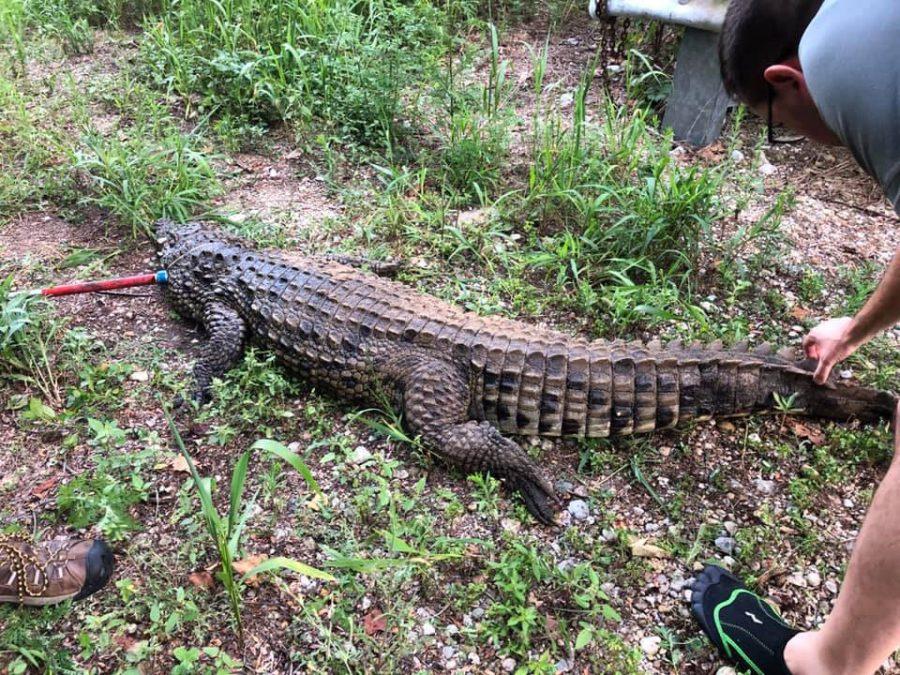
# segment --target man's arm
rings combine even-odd
[[[824,383],[835,365],[849,356],[861,346],[879,332],[893,326],[900,321],[900,249],[899,247],[882,280],[876,290],[856,316],[834,319],[824,322],[812,330],[803,340],[803,348],[809,358],[817,359],[819,363],[813,378],[819,384]]]

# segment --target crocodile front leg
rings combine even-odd
[[[456,368],[444,362],[430,360],[413,369],[404,380],[403,405],[407,426],[444,460],[468,473],[485,470],[502,479],[508,487],[519,492],[531,514],[544,525],[554,525],[554,507],[559,503],[550,482],[536,464],[516,443],[504,437],[488,423],[468,420],[468,410],[470,397],[469,386],[463,374]]]
[[[234,366],[243,353],[246,333],[245,323],[235,310],[220,302],[210,302],[204,308],[202,324],[208,334],[208,341],[203,345],[200,357],[195,364],[193,372],[194,382],[192,393],[193,400],[201,403],[209,401],[212,380],[223,375]]]

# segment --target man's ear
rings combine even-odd
[[[786,61],[770,66],[764,71],[764,79],[775,89],[776,93],[789,92],[789,91],[803,95],[806,93],[806,86],[805,77],[800,65],[799,61],[796,57]]]

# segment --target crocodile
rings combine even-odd
[[[776,351],[766,344],[752,351],[741,345],[590,341],[505,318],[468,312],[362,268],[357,261],[311,256],[290,259],[257,250],[241,239],[202,223],[177,224],[161,220],[156,226],[159,260],[169,276],[165,292],[179,313],[197,321],[209,335],[194,366],[193,397],[201,402],[209,398],[212,380],[233,367],[251,341],[273,351],[286,368],[347,402],[381,405],[385,399],[401,413],[406,427],[440,458],[466,472],[488,471],[521,495],[528,510],[542,523],[552,524],[559,501],[544,470],[508,435],[593,438],[653,432],[689,421],[775,410],[789,399],[793,408],[824,418],[873,420],[891,417],[897,402],[893,393],[835,382],[820,386],[813,383],[811,363],[800,361],[792,350]]]

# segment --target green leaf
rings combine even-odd
[[[230,538],[234,530],[240,508],[240,503],[245,484],[250,456],[250,451],[245,451],[240,457],[233,471],[232,477],[227,536]]]
[[[251,446],[251,450],[258,449],[268,452],[280,458],[289,464],[300,473],[311,490],[318,495],[322,496],[321,490],[311,472],[301,458],[282,444],[276,441],[268,439],[262,439],[257,441]]]
[[[257,574],[275,569],[287,569],[309,577],[329,581],[336,581],[336,578],[330,574],[290,558],[282,557],[274,557],[266,560],[253,568],[243,575],[243,579]]]
[[[574,649],[577,651],[582,649],[592,641],[594,634],[594,629],[591,627],[584,627],[579,633],[576,640]]]

